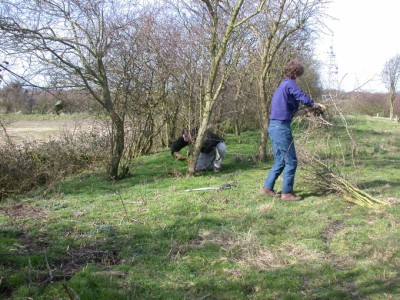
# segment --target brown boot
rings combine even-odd
[[[281,200],[286,201],[300,201],[303,199],[299,196],[296,196],[292,193],[282,193],[281,198]]]
[[[273,197],[279,197],[282,196],[278,193],[276,193],[272,190],[266,189],[268,188],[263,187],[261,191],[262,194],[265,195]]]

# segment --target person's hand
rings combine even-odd
[[[314,102],[314,103],[313,107],[317,109],[319,109],[324,112],[327,110],[326,106],[322,104]]]
[[[186,159],[184,156],[177,152],[174,152],[174,157],[181,161],[187,160]]]
[[[301,110],[296,111],[294,115],[294,117],[298,117],[307,116],[309,112],[305,109],[301,109]]]

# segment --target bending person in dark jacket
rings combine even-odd
[[[196,169],[199,171],[209,170],[213,169],[215,173],[216,172],[220,172],[222,169],[222,162],[226,155],[226,146],[223,139],[218,136],[210,131],[206,131],[204,138],[201,145],[200,154],[196,164]],[[185,157],[179,153],[181,149],[192,144],[192,141],[194,141],[197,135],[197,130],[193,129],[190,133],[186,128],[182,130],[182,135],[175,141],[170,144],[171,155],[180,160],[185,160]]]

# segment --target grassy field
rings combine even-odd
[[[257,148],[257,133],[248,132],[239,137],[227,135],[228,155],[222,173],[209,173],[189,178],[185,176],[186,165],[171,158],[168,150],[139,158],[132,165],[132,176],[119,182],[107,181],[103,173],[83,173],[65,180],[44,196],[38,190],[23,197],[0,203],[0,299],[166,299],[400,299],[400,205],[391,205],[379,210],[373,210],[348,203],[336,195],[322,196],[312,193],[302,179],[307,175],[301,167],[297,172],[295,192],[306,199],[298,203],[288,203],[260,195],[260,189],[272,162],[258,163],[253,159]],[[386,120],[363,117],[350,117],[348,122],[357,146],[356,166],[351,164],[342,166],[340,170],[354,183],[377,198],[396,202],[400,197],[400,125]],[[185,192],[191,188],[219,186],[225,183],[234,183],[232,189]],[[334,135],[346,137],[345,127],[336,127]]]
[[[77,130],[94,131],[99,132],[101,129],[101,124],[92,120],[91,116],[77,114],[73,115],[62,114],[58,116],[54,114],[40,115],[33,115],[11,114],[9,115],[2,115],[0,119],[1,123],[6,129],[6,132],[0,126],[0,145],[4,144],[6,139],[6,135],[16,143],[36,141],[47,141],[52,138],[67,130],[73,132]]]

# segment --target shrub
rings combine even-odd
[[[8,195],[18,194],[45,185],[51,186],[55,183],[61,181],[64,177],[78,172],[90,167],[95,163],[102,163],[106,161],[108,152],[103,149],[109,149],[107,137],[89,132],[85,132],[75,135],[70,133],[64,132],[62,136],[53,139],[47,142],[22,143],[21,145],[15,145],[9,140],[0,150],[0,199]]]

